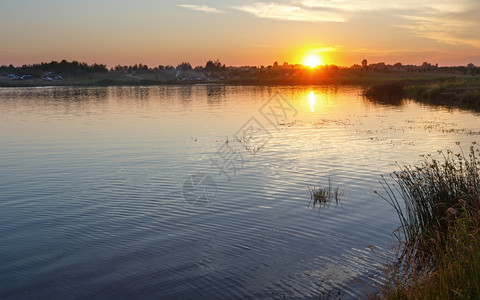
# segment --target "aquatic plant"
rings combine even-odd
[[[329,180],[328,186],[324,188],[319,187],[315,187],[310,185],[307,186],[310,194],[310,199],[309,206],[311,202],[313,207],[318,206],[324,207],[330,204],[333,199],[337,205],[340,204],[340,198],[343,194],[343,191],[340,191],[339,187],[333,188],[330,179]]]

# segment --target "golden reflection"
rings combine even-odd
[[[311,91],[309,95],[309,99],[310,109],[312,112],[315,112],[316,96],[314,92],[315,91]]]

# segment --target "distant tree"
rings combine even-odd
[[[276,60],[273,64],[273,67],[278,67],[278,63]]]
[[[192,69],[192,67],[190,63],[186,62],[182,62],[181,64],[177,65],[176,70],[184,72],[187,71],[191,71]]]
[[[217,60],[214,61],[210,60],[206,63],[205,68],[206,71],[217,71],[221,69],[222,69],[222,65],[218,58]],[[224,64],[223,67],[224,68],[226,68]]]
[[[165,66],[161,65],[159,65],[158,68],[160,70],[164,70],[165,68]]]
[[[91,68],[91,71],[99,73],[104,73],[108,72],[108,70],[106,66],[107,65],[102,64],[98,64],[97,63],[93,64],[90,68]]]
[[[368,66],[368,63],[366,59],[363,59],[362,62],[362,67],[364,67],[364,68]]]

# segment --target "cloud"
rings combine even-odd
[[[478,28],[480,25],[480,21],[478,17],[480,14],[480,3],[465,1],[459,1],[457,7],[449,6],[442,7],[446,10],[434,10],[426,11],[420,14],[414,12],[402,16],[406,23],[394,25],[397,27],[405,29],[413,36],[436,40],[436,41],[452,45],[467,45],[476,48],[480,48],[480,37],[478,34]]]
[[[282,4],[272,3],[258,2],[253,4],[234,7],[237,9],[251,14],[257,17],[270,19],[294,21],[311,22],[342,22],[346,20],[332,8],[326,8],[323,10],[317,8],[313,9],[294,3],[288,3]]]
[[[404,1],[392,0],[375,1],[367,0],[303,0],[299,1],[291,0],[290,3],[297,3],[305,7],[312,8],[335,8],[345,12],[357,12],[374,11],[403,10],[410,10],[408,9],[421,10],[427,9],[431,10],[448,11],[457,11],[459,2],[472,1],[470,0],[457,0],[456,2],[448,0],[403,0]]]
[[[222,13],[222,11],[215,8],[204,5],[194,5],[184,4],[180,4],[176,6],[180,7],[198,11],[210,13]]]
[[[233,8],[260,18],[305,22],[352,22],[368,20],[377,26],[400,28],[409,35],[433,40],[453,45],[468,45],[480,49],[480,38],[477,33],[480,25],[480,2],[476,0],[405,0],[401,1],[395,0],[372,1],[368,0],[283,0],[275,2],[250,2]]]
[[[406,16],[406,19],[410,20],[410,24],[396,25],[396,27],[405,29],[413,36],[436,40],[436,41],[452,45],[469,45],[480,49],[480,39],[478,38],[477,29],[479,24],[453,20],[445,17],[441,18],[436,17]]]

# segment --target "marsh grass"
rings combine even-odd
[[[405,93],[406,97],[423,101],[434,105],[453,106],[476,110],[476,111],[480,110],[480,79],[476,77],[472,78],[452,78],[431,83],[425,84],[412,83],[406,88]]]
[[[472,299],[480,297],[480,150],[474,143],[466,156],[461,147],[459,153],[447,152],[440,152],[442,158],[438,160],[430,156],[425,156],[422,164],[416,167],[403,166],[399,172],[394,172],[391,176],[392,182],[384,178],[382,183],[387,195],[384,199],[390,203],[397,212],[401,225],[396,234],[400,242],[399,261],[387,269],[387,280],[384,293],[388,299]]]
[[[344,192],[340,190],[339,187],[333,188],[329,178],[328,186],[323,188],[319,187],[315,187],[308,184],[308,189],[310,194],[310,198],[309,207],[311,203],[313,208],[317,206],[324,207],[330,205],[331,201],[335,201],[336,206],[337,205],[341,204],[340,199]]]
[[[363,95],[371,102],[389,105],[399,106],[403,104],[405,98],[411,99],[432,105],[436,105],[448,107],[455,107],[477,111],[480,111],[480,77],[457,77],[435,77],[403,78],[389,79],[385,81],[370,81],[370,87],[364,90]]]

